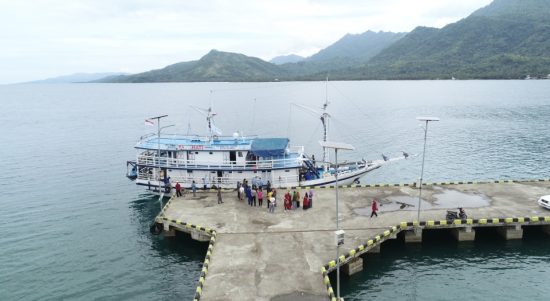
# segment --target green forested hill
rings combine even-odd
[[[441,28],[418,27],[408,34],[382,33],[367,32],[360,35],[348,35],[313,56],[298,62],[277,65],[240,54],[212,51],[199,60],[171,65],[165,68],[134,75],[103,79],[104,82],[178,82],[201,81],[260,81],[287,80],[322,80],[329,74],[331,79],[349,80],[370,79],[446,79],[454,77],[460,79],[513,79],[527,77],[545,77],[550,74],[550,0],[494,0],[491,4],[478,10],[466,18]]]
[[[341,58],[346,58],[361,62],[366,62],[371,58],[381,52],[385,48],[402,38],[407,33],[379,32],[374,32],[369,30],[369,31],[359,34],[347,34],[338,41],[308,58],[307,61],[323,61]]]
[[[550,73],[550,0],[496,0],[490,5],[477,11],[467,18],[439,29],[418,28],[402,39],[389,47],[372,59],[364,66],[355,70],[355,77],[401,79],[440,78],[449,78],[453,76],[459,78],[522,78],[529,74],[533,76],[545,76]]]
[[[105,79],[105,82],[135,83],[140,82],[198,82],[221,81],[272,81],[284,74],[283,70],[277,66],[257,58],[246,56],[242,54],[224,52],[213,50],[197,61],[186,62],[174,64],[161,69],[128,76],[121,76],[114,78]]]

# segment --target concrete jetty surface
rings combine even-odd
[[[301,208],[288,212],[283,211],[283,195],[288,189],[277,189],[277,207],[274,213],[269,213],[265,203],[262,208],[249,206],[246,201],[237,200],[237,191],[222,191],[223,204],[218,204],[215,191],[198,192],[196,198],[190,193],[178,198],[173,198],[156,220],[164,225],[167,236],[173,229],[192,233],[194,239],[209,241],[208,232],[187,228],[181,224],[193,225],[197,228],[207,228],[216,230],[215,246],[211,249],[208,272],[203,281],[200,296],[200,300],[327,300],[327,285],[323,280],[321,268],[336,257],[335,237],[336,219],[335,189],[318,188],[314,190],[313,208],[305,211]],[[422,190],[421,221],[436,221],[445,220],[446,209],[465,207],[469,219],[481,219],[523,217],[549,217],[550,212],[538,206],[537,201],[540,196],[550,194],[550,181],[523,181],[522,182],[445,185],[426,185]],[[418,189],[410,186],[392,186],[385,187],[339,188],[340,229],[345,230],[345,243],[340,249],[340,254],[345,254],[360,246],[367,244],[367,240],[400,223],[417,220]],[[370,206],[373,198],[379,201],[379,216],[370,218]],[[541,223],[550,225],[550,218],[542,218]],[[307,190],[298,188],[302,199]]]

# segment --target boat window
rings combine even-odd
[[[211,151],[208,153],[211,155],[214,153]]]
[[[243,155],[241,151],[238,152],[238,157],[243,157]]]
[[[290,172],[290,170],[285,170],[285,172]]]
[[[194,153],[198,155],[199,153],[200,152],[196,152]]]

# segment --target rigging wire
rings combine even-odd
[[[314,138],[315,140],[316,135],[310,135],[310,139],[307,143],[306,145],[314,145],[313,142]],[[320,123],[317,123],[317,126],[313,132],[314,133],[316,134],[318,131],[321,125]],[[318,143],[317,145],[319,145]]]
[[[252,118],[250,132],[254,132],[255,121],[256,111],[256,100],[258,99],[254,98],[254,101],[252,107]]]
[[[291,119],[292,109],[292,104],[289,104],[289,110],[287,126],[287,135],[285,136],[290,137],[291,122],[292,118]]]
[[[364,117],[368,119],[369,115],[354,101],[340,90],[337,86],[331,83],[330,82],[331,87],[335,89],[343,98],[349,102],[355,107],[356,111],[360,113]],[[374,126],[379,132],[383,127],[373,121],[372,120],[370,123],[369,121],[369,126]]]
[[[367,114],[352,98],[347,96],[344,92],[335,85],[331,83],[331,85],[341,96],[355,107],[355,111],[357,112],[365,118],[369,120],[368,125],[370,126],[366,127],[368,135],[375,135],[386,132],[383,130],[387,128],[387,125],[382,125],[373,118],[372,117],[373,114]],[[414,136],[418,135],[417,127],[412,127],[402,132],[409,135]],[[346,128],[353,128],[346,125],[345,129]],[[361,139],[361,137],[358,138]]]

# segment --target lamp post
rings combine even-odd
[[[160,130],[161,132],[160,121],[161,119],[168,116],[169,115],[162,115],[160,116],[152,117],[147,120],[149,120],[156,119],[157,127],[157,154],[158,174],[158,178],[159,176],[158,183],[158,188],[159,196],[161,193],[161,186],[160,173],[161,169],[160,164]]]
[[[343,143],[327,141],[319,141],[321,146],[326,149],[332,148],[335,152],[335,181],[336,203],[336,233],[335,231],[336,239],[336,252],[337,274],[337,301],[341,300],[340,297],[340,270],[339,249],[341,244],[343,244],[343,231],[340,231],[339,224],[339,202],[338,179],[338,158],[337,154],[339,149],[344,150],[353,150],[355,149],[352,145]]]
[[[422,186],[424,167],[426,148],[427,135],[428,127],[428,123],[431,121],[437,121],[441,120],[437,117],[417,117],[416,119],[422,122],[425,122],[424,134],[424,141],[423,154],[421,171],[421,175],[419,183],[419,190],[418,209],[417,218],[418,224],[420,221],[421,198],[422,190]]]

